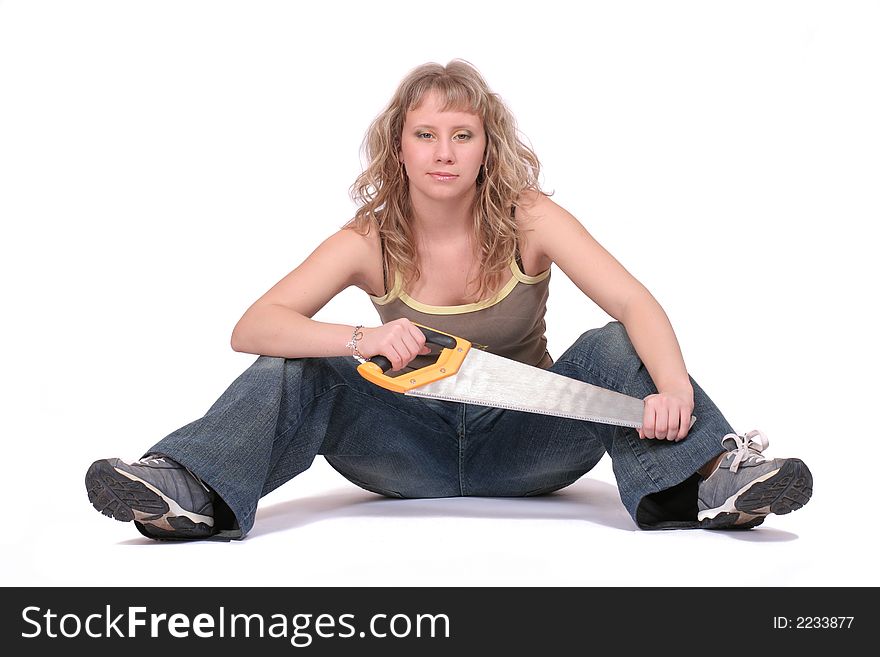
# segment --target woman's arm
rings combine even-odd
[[[589,234],[577,219],[546,196],[534,195],[523,209],[533,217],[524,222],[527,238],[541,256],[557,264],[576,286],[612,317],[623,324],[632,343],[658,390],[660,397],[646,406],[645,437],[665,437],[675,424],[676,434],[668,439],[680,439],[686,435],[693,404],[693,390],[678,342],[666,313],[650,292]],[[685,421],[659,419],[649,422],[648,411],[673,416],[678,413]]]
[[[277,283],[249,307],[234,328],[231,338],[231,346],[235,351],[290,358],[318,356],[336,356],[351,353],[345,346],[352,334],[354,326],[319,322],[310,318],[341,291],[363,279],[363,264],[370,261],[368,245],[364,237],[351,230],[344,229],[334,234],[317,247],[302,263]]]
[[[328,238],[301,264],[283,278],[248,308],[233,330],[230,344],[235,351],[287,358],[342,356],[353,354],[347,345],[354,332],[354,326],[315,321],[310,318],[341,291],[352,285],[368,290],[374,289],[376,282],[371,282],[374,277],[381,281],[381,263],[378,244],[375,240],[349,229],[343,229]],[[399,319],[377,327],[364,328],[358,346],[359,352],[367,358],[380,354],[388,357],[395,369],[401,369],[417,355],[429,352],[423,333],[406,319]]]

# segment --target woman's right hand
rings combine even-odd
[[[409,320],[405,318],[399,318],[378,327],[362,329],[363,337],[359,342],[359,350],[366,359],[378,355],[382,355],[389,359],[392,365],[392,370],[397,371],[409,364],[416,356],[430,353],[431,349],[426,344],[426,337],[419,328]]]

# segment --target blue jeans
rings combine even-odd
[[[720,439],[733,430],[712,401],[693,380],[696,422],[685,440],[674,442],[639,438],[636,429],[474,405],[410,397],[385,390],[361,378],[351,357],[289,359],[261,356],[215,402],[205,416],[169,434],[147,452],[164,454],[189,468],[217,493],[227,507],[227,537],[243,537],[253,526],[259,499],[307,469],[318,454],[350,481],[367,490],[391,497],[418,498],[465,496],[508,497],[540,495],[571,485],[609,453],[622,502],[640,529],[696,527],[696,471],[722,451]],[[621,323],[614,322],[586,332],[551,366],[551,371],[640,398],[658,392]]]

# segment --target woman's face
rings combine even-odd
[[[430,91],[424,97],[420,105],[406,114],[401,140],[400,159],[404,165],[410,182],[410,192],[414,197],[420,195],[434,200],[453,199],[471,193],[474,189],[486,146],[486,138],[482,120],[478,115],[467,112],[439,110],[442,105],[436,92]]]

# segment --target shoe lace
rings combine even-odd
[[[765,435],[759,430],[752,430],[743,436],[733,433],[729,433],[722,438],[722,445],[730,438],[734,443],[736,448],[728,451],[736,453],[730,466],[730,471],[736,473],[741,463],[761,463],[767,460],[761,452],[768,447],[769,441]]]
[[[146,465],[153,464],[166,463],[165,458],[161,456],[148,455],[139,459],[137,462],[138,463]]]
[[[164,464],[168,463],[165,456],[152,454],[143,457],[136,462],[145,465],[158,464]],[[212,489],[204,483],[200,477],[199,477],[188,468],[180,464],[177,464],[193,477],[192,478],[202,486],[207,492],[212,493]]]

